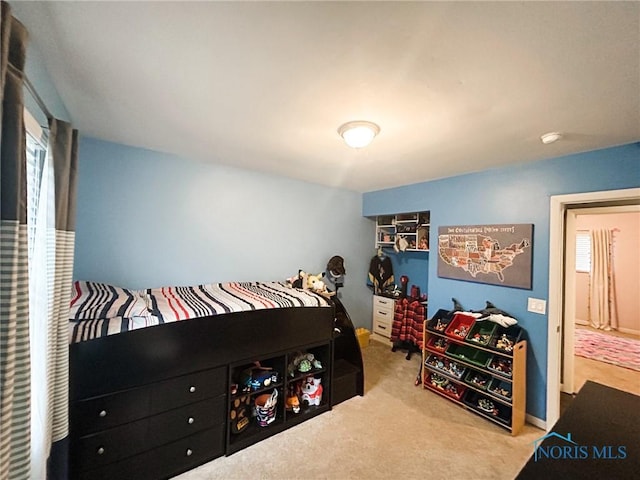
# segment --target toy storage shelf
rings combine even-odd
[[[437,332],[428,328],[429,320],[424,322],[423,333],[424,342],[422,362],[422,384],[424,389],[431,391],[464,408],[508,430],[515,436],[521,431],[524,425],[526,408],[526,361],[527,341],[518,339],[511,352],[503,351],[467,341],[463,338],[457,339],[442,332]],[[489,367],[511,362],[511,374],[507,375]]]
[[[331,342],[304,345],[285,352],[281,352],[267,356],[251,358],[231,364],[228,369],[230,392],[227,408],[228,413],[226,454],[229,455],[322,413],[330,409],[331,387],[331,370],[332,348]],[[300,387],[308,377],[319,378],[322,389],[322,395],[318,405],[310,404],[300,400],[300,408],[298,413],[286,408],[287,395],[291,388]],[[275,413],[269,421],[260,423],[258,418],[253,412],[256,398],[263,395],[270,396],[277,389],[277,397],[275,405]],[[302,354],[312,354],[313,358],[319,360],[321,365],[301,369],[292,369],[293,361]],[[250,377],[244,373],[258,364],[271,370],[253,370],[257,372],[273,372],[271,377],[257,373]],[[237,418],[247,418],[246,426],[237,432]],[[239,409],[244,405],[244,412],[239,416]]]
[[[376,217],[376,239],[375,244],[376,248],[385,247],[393,247],[399,237],[404,237],[410,245],[405,251],[424,252],[429,252],[429,247],[430,211],[421,211],[423,212],[404,213],[392,215],[384,215]],[[426,239],[426,248],[420,248],[422,238]]]

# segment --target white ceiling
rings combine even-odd
[[[75,125],[82,134],[114,142],[177,154],[183,157],[246,168],[359,191],[368,191],[627,143],[640,140],[640,2],[632,2],[190,2],[15,2],[10,2],[45,59],[47,69]],[[378,123],[382,132],[367,149],[353,150],[346,146],[336,132],[339,124],[360,118]],[[562,141],[544,146],[539,135],[549,131],[564,132]]]

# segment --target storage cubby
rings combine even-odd
[[[301,351],[291,352],[288,356],[286,398],[282,400],[287,404],[287,399],[296,396],[299,408],[287,410],[286,415],[290,421],[294,419],[306,417],[330,404],[330,390],[328,370],[331,353],[329,344],[316,347],[310,348]]]
[[[228,427],[228,453],[238,450],[269,436],[277,431],[281,431],[284,423],[284,385],[286,373],[286,359],[284,355],[261,358],[232,364],[229,368],[230,372],[229,382],[230,388],[227,423]],[[258,401],[264,411],[269,411],[263,415],[264,421],[260,421],[256,413],[256,405]],[[275,403],[270,409],[263,401],[267,398],[271,399],[269,403]]]
[[[422,380],[423,387],[508,430],[514,435],[520,432],[524,424],[526,407],[526,332],[520,326],[502,327],[488,320],[476,321],[473,317],[440,309],[433,317],[424,323],[424,338]]]
[[[303,346],[290,351],[235,363],[229,366],[229,378],[230,392],[228,405],[227,454],[233,453],[330,409],[332,343],[322,343]]]

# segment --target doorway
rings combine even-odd
[[[625,361],[616,362],[618,349],[635,348],[633,342],[639,339],[638,313],[640,309],[640,301],[637,295],[637,286],[640,282],[638,266],[638,257],[640,205],[624,205],[581,208],[568,208],[566,212],[565,253],[564,319],[566,323],[562,343],[561,392],[571,395],[578,392],[587,379],[636,394],[640,394],[640,372],[622,367]],[[589,231],[602,228],[612,232],[613,262],[615,276],[611,277],[612,296],[609,308],[611,313],[611,325],[592,325],[589,304],[591,277]],[[577,238],[586,236],[587,241],[586,256],[587,262],[577,266]],[[606,350],[611,353],[603,355]]]
[[[563,379],[563,349],[571,350],[572,355],[564,355],[570,365],[565,365],[566,369],[574,369],[572,364],[575,305],[575,275],[570,274],[575,271],[575,243],[572,250],[567,238],[567,219],[571,217],[571,209],[640,203],[640,188],[553,196],[550,199],[549,294],[547,380],[547,411],[545,423],[547,431],[551,429],[560,416],[560,398],[562,389],[573,390],[573,379]],[[564,345],[565,338],[570,344]],[[563,380],[568,381],[565,388]],[[563,321],[570,317],[571,321]]]

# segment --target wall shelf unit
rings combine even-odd
[[[402,238],[406,240],[407,244],[405,251],[412,251],[425,252],[429,250],[430,211],[421,211],[423,212],[404,213],[392,215],[381,215],[376,218],[376,248],[394,247],[397,241]]]

